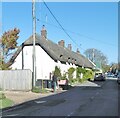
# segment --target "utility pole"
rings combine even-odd
[[[32,54],[33,58],[33,82],[32,80],[33,84],[32,82],[34,88],[35,85],[36,87],[36,52],[35,47],[36,33],[36,20],[35,7],[35,0],[32,0],[32,12],[33,26],[33,56]]]
[[[93,47],[92,54],[92,62],[94,62],[94,55],[95,57],[94,53],[94,49]]]

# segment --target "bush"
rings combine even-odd
[[[59,67],[55,66],[54,75],[58,77],[61,77],[61,71]]]
[[[42,88],[35,86],[37,87],[33,87],[32,92],[39,93],[47,93],[50,92],[46,89],[45,88],[41,89]]]
[[[78,82],[82,83],[83,82],[89,79],[92,80],[93,80],[94,75],[92,70],[87,70],[83,68],[79,67],[76,69],[76,74],[77,76],[76,77],[78,78]],[[80,74],[83,73],[83,78],[80,78]]]
[[[66,74],[68,73],[64,73],[61,77],[60,79],[63,80],[67,80],[67,75]]]
[[[6,98],[5,94],[4,93],[0,93],[0,101],[2,98],[2,100]]]

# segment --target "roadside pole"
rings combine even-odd
[[[35,0],[32,0],[32,14],[33,26],[33,30],[32,28],[33,32],[33,56],[32,54],[33,58],[33,87],[37,86],[36,85],[36,53],[35,46],[36,32],[36,20],[35,7]]]

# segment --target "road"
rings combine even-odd
[[[78,85],[71,89],[65,92],[46,97],[28,102],[20,106],[13,108],[15,109],[10,109],[6,111],[3,111],[2,116],[65,116],[66,118],[72,116],[118,116],[118,85],[115,78],[110,78],[103,82],[95,82],[101,86],[97,87],[90,87],[86,86],[82,87]]]

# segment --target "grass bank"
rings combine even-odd
[[[13,105],[13,101],[7,98],[6,97],[4,94],[5,93],[0,92],[0,109],[8,107]]]

